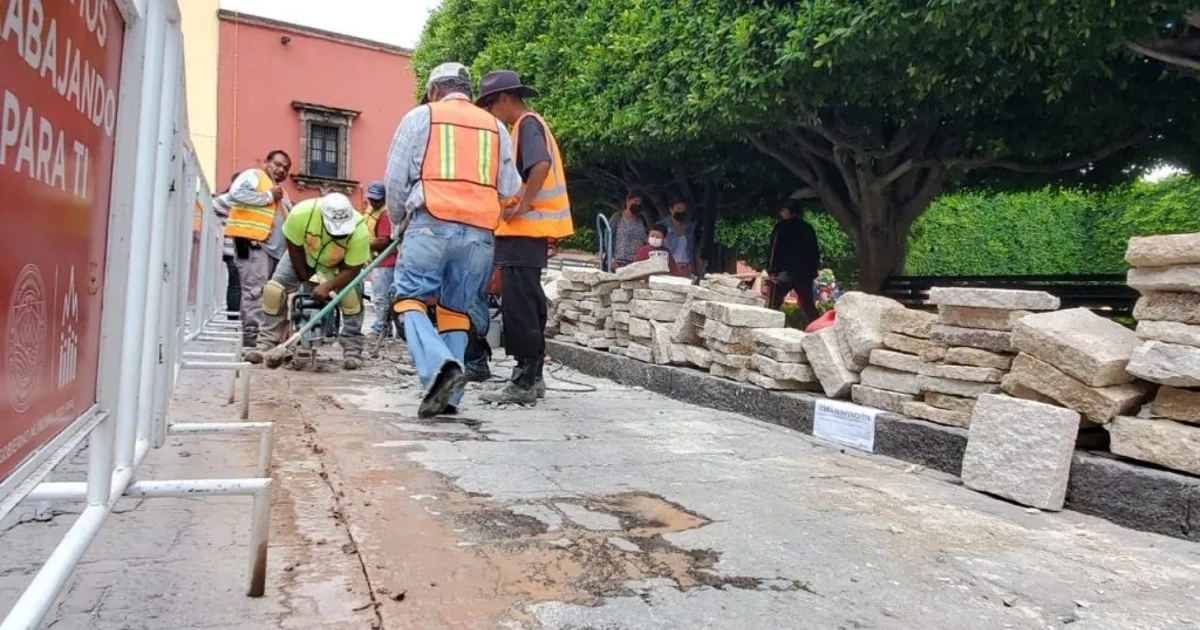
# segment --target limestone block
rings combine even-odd
[[[575,285],[583,285],[589,288],[594,286],[601,281],[605,274],[599,268],[581,267],[580,268],[572,267],[563,270],[562,279]]]
[[[753,329],[729,326],[718,321],[710,319],[705,322],[701,334],[706,340],[746,345],[754,348],[755,344],[751,333]]]
[[[747,382],[763,389],[778,391],[794,391],[812,389],[812,384],[803,382],[774,379],[758,373],[752,372],[748,372],[746,375]]]
[[[1013,352],[1010,332],[981,329],[973,329],[939,325],[934,327],[931,336],[932,340],[950,347],[970,347],[999,352]]]
[[[747,381],[751,372],[744,368],[737,368],[714,362],[709,369],[711,374],[718,377],[741,382]]]
[[[957,287],[935,287],[930,290],[930,303],[940,306],[956,306],[1013,310],[1045,311],[1059,309],[1060,299],[1046,292],[1021,290]]]
[[[1161,292],[1145,294],[1135,303],[1134,316],[1138,321],[1172,321],[1189,324],[1200,324],[1200,293]]]
[[[890,391],[915,395],[922,391],[918,383],[918,378],[916,374],[888,369],[874,366],[870,366],[863,371],[860,376],[860,384],[870,387]]]
[[[1137,325],[1136,335],[1139,339],[1148,340],[1155,340],[1170,343],[1200,348],[1200,325],[1196,325],[1165,321],[1142,321]]]
[[[976,403],[976,399],[952,396],[935,392],[926,392],[923,397],[925,403],[936,408],[961,413],[969,414],[973,409]]]
[[[650,320],[633,317],[631,316],[628,321],[628,332],[632,337],[649,338],[653,336],[653,330]]]
[[[927,339],[918,338],[897,333],[889,333],[884,336],[883,341],[884,348],[900,352],[915,355],[921,355],[926,352],[931,352],[944,351],[947,346]],[[936,361],[941,359],[931,359]]]
[[[611,316],[613,321],[620,325],[627,327],[632,320],[633,319],[631,315],[628,311],[615,311]]]
[[[1016,322],[1030,314],[1030,311],[954,306],[943,305],[938,307],[940,323],[953,326],[1008,331],[1012,330]]]
[[[751,362],[754,355],[740,355],[718,352],[712,352],[711,355],[713,364],[719,364],[730,368],[741,369],[749,369],[751,366]]]
[[[670,331],[671,324],[656,322],[651,322],[651,326],[653,333],[652,338],[654,342],[655,362],[661,365],[666,365],[671,363],[672,359],[672,345]]]
[[[961,427],[968,427],[970,423],[970,413],[943,409],[922,402],[916,401],[904,403],[903,410],[904,415],[948,426]]]
[[[631,292],[635,290],[648,288],[648,279],[642,278],[644,279],[620,281],[618,284],[617,289],[623,289]]]
[[[708,302],[706,317],[730,326],[753,328],[779,328],[785,325],[785,316],[782,312],[759,307],[713,302]]]
[[[682,343],[692,345],[702,345],[704,340],[700,333],[706,321],[704,314],[707,310],[707,302],[697,301],[690,297],[682,304],[671,329],[673,343]]]
[[[933,326],[938,323],[938,317],[931,313],[915,309],[902,307],[890,309],[886,324],[887,332],[900,334],[928,340]]]
[[[939,378],[982,383],[1000,383],[1004,373],[998,369],[979,367],[943,364],[939,363],[921,363],[918,371],[919,375]]]
[[[1200,425],[1200,391],[1183,389],[1165,386],[1160,388],[1151,406],[1151,411],[1153,415],[1174,420]]]
[[[917,373],[922,363],[919,357],[915,355],[907,354],[884,349],[876,349],[871,352],[869,361],[871,365],[903,372]]]
[[[665,275],[651,276],[648,280],[648,287],[653,290],[660,291],[667,291],[680,294],[686,296],[693,285],[689,278]]]
[[[630,343],[624,350],[625,356],[643,362],[650,363],[654,363],[654,352],[652,348],[645,345],[634,343]]]
[[[975,348],[958,347],[947,349],[944,354],[944,361],[949,364],[992,368],[1000,370],[1009,370],[1014,356],[1007,354],[1003,354]]]
[[[1058,401],[1044,395],[1037,391],[1023,385],[1019,379],[1011,378],[1007,375],[1002,383],[1002,388],[1005,392],[1014,397],[1045,403],[1045,404],[1058,405]]]
[[[793,328],[761,328],[752,330],[751,338],[754,343],[760,346],[772,348],[789,353],[803,353],[802,342],[807,333]]]
[[[1151,463],[1171,469],[1200,476],[1200,427],[1166,420],[1119,416],[1107,428],[1111,436],[1110,451],[1117,455]]]
[[[878,389],[862,385],[853,385],[851,394],[851,398],[854,403],[868,407],[888,411],[899,414],[904,414],[904,403],[916,402],[917,397],[913,395]]]
[[[1013,345],[1019,350],[1053,365],[1060,370],[1092,387],[1102,387],[1130,382],[1133,378],[1124,370],[1134,349],[1139,343],[1132,330],[1083,308],[1031,315],[1021,320],[1013,331]]]
[[[688,292],[688,295],[698,300],[716,302],[737,304],[751,306],[764,307],[764,302],[761,297],[750,293],[741,291],[733,292],[718,291],[698,286],[691,286]]]
[[[682,305],[678,303],[671,302],[651,301],[634,301],[630,310],[631,313],[636,317],[663,322],[674,322],[678,316]]]
[[[804,364],[776,362],[761,355],[753,355],[751,359],[751,368],[763,375],[774,379],[807,383],[814,383],[819,382],[815,373],[810,366]]]
[[[883,347],[883,338],[889,331],[890,315],[907,309],[894,300],[861,292],[850,291],[844,294],[837,302],[837,319],[834,328],[841,339],[845,363],[852,369],[862,369],[868,365],[870,351]]]
[[[859,376],[847,368],[843,361],[838,345],[837,333],[830,327],[805,337],[802,343],[808,361],[819,380],[826,395],[832,398],[843,398],[850,393],[851,386],[859,382]]]
[[[1166,343],[1159,341],[1146,341],[1135,349],[1127,368],[1130,373],[1145,380],[1175,387],[1200,387],[1200,348]]]
[[[1127,284],[1142,293],[1157,292],[1200,292],[1200,265],[1180,265],[1182,266],[1131,268],[1127,274]]]
[[[565,277],[561,277],[556,283],[561,296],[568,293],[577,293],[589,291],[593,285],[586,282],[578,282],[570,280]]]
[[[1147,384],[1134,382],[1100,388],[1090,387],[1053,366],[1030,355],[1022,353],[1014,360],[1012,370],[1005,378],[1003,387],[1011,394],[1017,395],[1017,391],[1013,389],[1018,384],[1049,398],[1061,405],[1083,414],[1089,421],[1100,424],[1106,423],[1119,414],[1131,412],[1139,407],[1148,390]]]
[[[776,361],[788,363],[807,363],[807,359],[803,352],[787,352],[777,348],[773,348],[758,346],[757,350],[759,354]]]
[[[919,358],[924,362],[930,363],[943,362],[949,349],[944,346],[937,346],[925,350],[920,353]]]
[[[1126,254],[1126,261],[1133,267],[1163,267],[1200,264],[1200,233],[1161,235],[1139,237],[1132,237],[1129,241]]]
[[[918,375],[916,378],[921,392],[933,392],[968,398],[977,398],[982,395],[987,394],[998,393],[1001,387],[997,384],[985,383]]]
[[[645,278],[658,274],[665,274],[669,273],[669,265],[667,260],[663,258],[652,258],[647,260],[632,263],[617,270],[616,274],[616,279],[623,282]]]
[[[617,289],[612,292],[609,297],[613,304],[626,304],[633,300],[633,291],[625,289]]]
[[[645,300],[682,303],[686,299],[686,295],[668,291],[663,291],[648,289],[640,289],[633,291],[634,300]]]
[[[708,350],[702,347],[687,345],[676,344],[674,348],[684,347],[684,359],[687,363],[702,369],[708,369],[712,364],[712,353]]]
[[[709,339],[705,344],[708,349],[716,353],[721,353],[743,355],[754,355],[757,349],[754,345],[748,344],[728,343],[713,339]]]
[[[967,487],[1006,498],[1021,504],[1047,510],[1057,511],[1062,509],[1080,421],[1079,413],[1037,402],[996,395],[985,395],[980,398],[971,415],[970,430],[962,464],[962,480]]]

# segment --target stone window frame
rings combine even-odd
[[[298,113],[300,125],[300,152],[299,169],[291,177],[300,190],[312,189],[324,194],[331,192],[341,192],[350,196],[359,186],[360,182],[349,178],[350,168],[351,142],[353,122],[362,113],[358,111],[298,101],[293,101],[291,106]],[[327,125],[338,129],[338,168],[336,177],[327,177],[311,174],[309,144],[312,124]]]

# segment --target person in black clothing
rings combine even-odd
[[[771,235],[768,274],[771,279],[769,308],[779,309],[787,295],[793,290],[797,293],[799,304],[808,323],[818,317],[813,296],[813,281],[820,267],[820,251],[815,231],[812,226],[803,219],[804,210],[797,200],[789,199],[779,212],[779,220],[774,227]]]

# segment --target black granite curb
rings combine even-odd
[[[1115,458],[1109,454],[1080,451],[1074,456],[1067,495],[1067,508],[1104,519],[1129,528],[1200,542],[1200,478],[1144,466]],[[814,402],[821,397],[812,394],[770,391],[751,385],[722,379],[697,370],[649,364],[601,351],[550,341],[547,353],[565,365],[589,375],[644,389],[687,403],[743,415],[808,434],[812,434]],[[875,453],[959,476],[968,431],[884,412],[877,416]]]

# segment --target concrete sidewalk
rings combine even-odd
[[[360,373],[255,371],[253,419],[277,421],[276,495],[268,593],[263,600],[244,599],[248,501],[153,502],[112,520],[48,627],[73,629],[198,628],[594,629],[973,628],[1182,629],[1200,627],[1200,545],[1126,530],[1076,513],[1037,513],[966,490],[949,478],[888,459],[842,452],[794,432],[574,374],[569,378],[596,387],[589,393],[552,392],[535,410],[470,407],[456,420],[423,424],[415,419],[418,388],[395,364],[382,364]],[[196,438],[153,454],[151,476],[193,476],[229,467],[251,472],[254,444]],[[0,611],[52,546],[48,528],[60,534],[70,520],[66,514],[52,522],[15,525],[0,538]],[[175,412],[196,420],[234,418],[234,408],[220,406],[220,375],[189,375]]]

